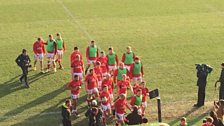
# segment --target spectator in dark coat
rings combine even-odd
[[[103,115],[103,111],[99,108],[95,107],[91,107],[90,110],[89,108],[85,114],[86,118],[87,116],[89,121],[88,126],[103,126],[104,125],[103,122],[103,117],[102,119]]]
[[[67,99],[63,105],[62,106],[62,115],[63,119],[62,120],[63,126],[71,126],[71,107],[72,105],[71,100]]]
[[[129,125],[135,125],[142,124],[142,119],[143,121],[142,117],[138,112],[138,108],[139,107],[135,106],[134,105],[133,110],[131,113],[127,115],[126,119],[127,119],[126,123]]]
[[[213,111],[212,112],[211,110],[210,115],[213,119],[214,120],[213,123],[215,126],[224,126],[224,125],[221,120],[217,118],[217,114]]]

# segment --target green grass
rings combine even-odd
[[[86,46],[91,38],[96,40],[101,49],[106,50],[109,46],[113,46],[116,52],[121,56],[127,45],[132,46],[135,53],[141,57],[145,67],[145,79],[150,89],[159,88],[161,92],[162,106],[162,111],[164,120],[172,125],[176,125],[179,118],[184,115],[188,115],[190,124],[199,126],[207,111],[211,108],[213,100],[217,99],[213,86],[220,73],[219,65],[223,61],[224,19],[224,1],[220,0],[121,0],[62,0],[63,3],[69,10],[75,18],[75,20],[64,10],[59,0],[0,0],[0,40],[1,38],[0,55],[0,125],[3,126],[14,125],[12,126],[29,125],[54,126],[60,124],[61,117],[59,113],[54,114],[53,112],[60,112],[60,106],[64,99],[69,97],[69,93],[64,86],[70,80],[69,56],[72,50],[73,46],[79,46],[83,54]],[[32,45],[37,36],[41,36],[46,40],[48,34],[60,32],[67,45],[67,50],[64,56],[64,62],[65,70],[59,70],[56,74],[42,75],[32,71],[28,74],[31,82],[31,89],[25,89],[19,85],[18,78],[20,74],[20,70],[14,62],[16,56],[20,53],[22,48],[28,49],[31,58],[33,57],[32,50]],[[196,84],[195,63],[208,63],[214,67],[214,71],[209,75],[206,96],[206,106],[191,113],[192,106],[196,100],[196,95],[197,89]],[[147,112],[147,116],[151,122],[156,122],[156,104],[155,100],[149,100],[149,106]],[[82,117],[73,120],[74,125],[86,125],[86,120],[82,113]],[[86,109],[84,99],[84,94],[83,92],[79,107],[82,112]],[[82,30],[86,30],[90,37]]]

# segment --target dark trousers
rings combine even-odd
[[[224,99],[224,84],[221,84],[219,91],[219,100],[222,99]]]
[[[198,86],[198,98],[197,105],[202,106],[200,105],[204,105],[205,95],[205,86]]]
[[[62,119],[64,120],[62,120],[63,126],[71,126],[71,121],[69,120]]]
[[[22,72],[22,74],[20,78],[21,81],[24,79],[26,85],[28,85],[28,80],[27,82],[28,78],[27,80],[28,71],[28,67],[21,66]]]

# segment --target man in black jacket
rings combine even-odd
[[[218,79],[215,85],[215,89],[216,87],[218,82],[220,82],[219,95],[219,100],[222,99],[224,99],[224,63],[221,64],[221,70],[222,68],[221,73],[219,80]]]
[[[198,78],[197,82],[198,90],[198,97],[197,104],[194,105],[194,107],[199,107],[204,106],[205,95],[205,91],[206,87],[207,79],[208,74],[207,69],[205,65],[203,65],[202,64],[201,69],[198,69],[197,74],[197,78]]]
[[[136,125],[144,123],[143,122],[143,118],[142,117],[138,112],[138,106],[135,105],[133,108],[133,111],[129,114],[128,114],[126,118],[127,120],[126,124],[127,123],[129,125]]]
[[[22,54],[21,54],[17,57],[15,61],[16,61],[17,65],[20,66],[21,70],[22,68],[22,74],[19,80],[20,80],[21,84],[23,80],[24,79],[26,87],[29,88],[29,85],[27,79],[28,81],[27,77],[28,73],[28,67],[31,67],[30,63],[31,61],[27,53],[26,49],[23,49],[22,52]]]
[[[62,115],[63,119],[62,120],[63,126],[71,126],[71,117],[70,119],[71,115],[71,107],[72,105],[71,100],[67,99],[63,105],[62,106]]]
[[[88,126],[104,126],[105,124],[105,122],[103,120],[103,113],[102,109],[98,108],[97,103],[96,99],[95,101],[94,99],[91,103],[91,107],[89,108],[85,114],[85,115],[88,119],[89,123],[88,122]]]

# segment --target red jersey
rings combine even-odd
[[[149,89],[145,87],[146,88],[141,87],[140,88],[142,91],[142,102],[145,102],[148,96],[149,90]]]
[[[71,94],[76,95],[80,93],[80,88],[77,88],[82,85],[81,81],[80,81],[73,80],[69,82],[68,85],[68,86],[72,88],[71,90]],[[76,88],[76,89],[75,90],[75,88]]]
[[[98,57],[97,62],[98,60],[101,64],[102,73],[104,73],[108,72],[107,58],[108,57]]]
[[[98,79],[98,81],[102,81],[103,76],[102,75],[102,71],[101,67],[97,68],[98,67],[94,67],[94,71]]]
[[[112,79],[106,80],[108,79],[103,79],[102,83],[102,87],[107,86],[108,88],[109,93],[112,94],[113,92],[113,83]]]
[[[73,72],[76,73],[82,73],[83,71],[83,61],[79,60],[81,61],[76,61],[78,60],[74,61],[72,65],[73,69]]]
[[[33,52],[36,54],[43,54],[41,53],[45,54],[44,42],[42,41],[38,42],[37,40],[35,43],[34,41],[33,48]]]
[[[140,86],[137,84],[135,84],[131,87],[133,87],[134,94],[136,94],[138,89],[140,89]]]
[[[202,126],[216,126],[212,124],[210,125],[206,124],[208,123],[203,123]]]
[[[119,81],[117,85],[118,85],[119,89],[120,89],[118,93],[121,94],[126,94],[127,92],[128,86],[129,88],[130,82],[127,80],[123,81],[122,79],[121,81]]]
[[[96,76],[94,75],[87,75],[85,80],[87,83],[87,89],[90,89],[88,90],[92,89],[97,88],[98,84],[98,80]]]
[[[115,112],[120,114],[124,114],[126,109],[127,103],[126,99],[120,99],[116,100],[114,104],[115,110]]]
[[[106,105],[110,104],[110,96],[109,92],[105,92],[103,90],[100,94],[100,98],[102,102],[101,103],[101,104]],[[105,100],[105,101],[104,102],[104,100]]]
[[[80,60],[82,60],[82,55],[80,51],[73,51],[70,56],[70,61],[71,67],[76,58],[76,55],[80,55]]]

